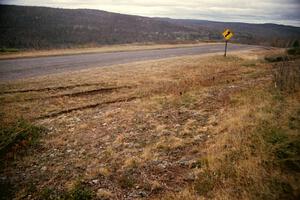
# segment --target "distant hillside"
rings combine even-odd
[[[189,39],[190,35],[197,34],[193,29],[187,28],[180,26],[174,25],[168,22],[158,20],[144,17],[125,15],[96,10],[78,9],[60,9],[40,7],[6,6],[0,5],[0,46],[22,48],[64,47],[76,45],[99,44],[116,44],[137,42],[168,41],[179,39]]]
[[[300,28],[268,24],[259,25],[240,23],[231,23],[213,22],[197,20],[181,20],[162,18],[152,18],[106,12],[104,11],[84,9],[62,9],[41,7],[0,5],[0,47],[13,48],[56,48],[86,45],[120,44],[138,42],[170,42],[188,40],[218,40],[222,39],[220,33],[226,27],[233,29],[235,33],[234,41],[243,43],[285,46],[290,41],[300,38]]]
[[[227,22],[217,22],[202,20],[177,19],[163,18],[156,18],[162,21],[169,22],[176,25],[183,26],[187,28],[191,28],[195,31],[201,31],[206,30],[207,32],[206,39],[211,39],[215,40],[222,39],[222,37],[219,33],[223,31],[224,29],[229,28],[233,31],[235,35],[232,39],[232,41],[241,43],[267,45],[284,47],[289,45],[295,40],[300,40],[300,27],[287,26],[283,25],[271,24],[251,24],[247,23]]]

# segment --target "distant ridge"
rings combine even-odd
[[[85,46],[111,44],[120,44],[141,42],[176,42],[200,40],[222,40],[220,33],[226,28],[230,28],[234,31],[235,35],[232,41],[241,43],[267,45],[285,47],[295,40],[300,38],[300,28],[296,27],[272,24],[258,24],[236,23],[216,22],[201,20],[192,20],[161,18],[153,18],[107,12],[105,11],[85,9],[66,9],[41,7],[5,5],[0,5],[0,47],[29,49],[62,48],[80,46]]]
[[[178,19],[162,18],[156,18],[164,21],[169,22],[173,24],[186,27],[191,28],[196,31],[207,30],[210,38],[215,39],[220,39],[220,35],[218,33],[223,31],[225,28],[229,28],[233,30],[235,34],[233,41],[249,44],[255,44],[271,46],[277,46],[284,47],[288,46],[295,40],[300,40],[300,27],[281,25],[269,23],[261,24],[255,24],[236,22],[218,22],[203,20]]]

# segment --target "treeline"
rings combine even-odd
[[[196,31],[200,31],[205,30],[208,32],[208,39],[222,39],[222,37],[219,33],[225,29],[230,28],[235,34],[231,41],[240,43],[261,45],[283,47],[290,47],[295,41],[300,39],[300,27],[287,26],[283,25],[273,24],[255,24],[232,22],[217,22],[202,20],[190,20],[178,19],[162,18],[158,18],[158,19],[180,26],[184,26],[192,29]]]

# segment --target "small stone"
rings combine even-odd
[[[92,180],[93,185],[94,184],[98,184],[99,182],[99,180],[95,179],[96,180]]]
[[[179,162],[178,160],[178,164],[181,166],[189,166],[189,162],[190,163],[188,159],[181,159]]]
[[[73,119],[77,122],[80,122],[82,120],[80,119],[77,117],[76,117]]]
[[[187,181],[194,181],[195,179],[195,175],[193,173],[189,173],[185,178],[184,176],[184,180]]]
[[[198,136],[197,134],[194,138],[195,141],[199,141],[203,140],[203,136],[205,135],[200,134]]]
[[[198,131],[203,132],[207,132],[208,131],[208,127],[205,126],[199,129],[201,130]]]
[[[82,149],[78,152],[81,154],[83,154],[85,151],[85,149]]]
[[[166,165],[162,164],[157,165],[161,168],[165,169],[166,167]]]
[[[72,151],[73,150],[69,149],[68,148],[67,153],[71,153]]]
[[[47,169],[46,165],[45,167],[44,165],[41,169],[42,171],[46,171]]]
[[[168,162],[164,161],[162,163],[158,164],[158,166],[164,169],[167,168],[168,164]]]
[[[146,197],[148,195],[143,191],[141,191],[137,194],[141,197]]]
[[[74,132],[74,128],[73,127],[67,130],[70,132]]]

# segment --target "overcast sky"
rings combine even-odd
[[[88,0],[48,0],[44,1],[40,0],[0,0],[1,4],[27,5],[40,6],[46,6],[60,8],[87,8],[103,10],[122,13],[154,17],[168,17],[181,19],[185,18],[192,19],[201,19],[219,21],[239,22],[260,23],[273,23],[291,25],[300,27],[300,0]]]

